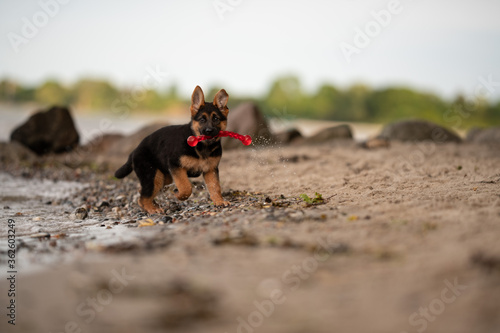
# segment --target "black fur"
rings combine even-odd
[[[129,156],[128,161],[114,173],[116,178],[123,178],[129,174],[134,170],[139,178],[141,185],[141,195],[146,197],[152,194],[154,187],[154,179],[156,170],[159,170],[166,176],[170,175],[170,170],[181,168],[180,161],[180,156],[190,156],[195,158],[204,157],[217,157],[222,155],[222,150],[220,138],[202,141],[195,147],[190,147],[187,143],[187,138],[195,134],[192,129],[192,121],[188,124],[167,126],[160,129],[145,138]],[[199,177],[201,173],[188,170],[188,177]],[[200,111],[198,114],[205,113]],[[219,130],[214,134],[218,134]]]
[[[197,85],[191,98],[191,120],[188,124],[169,126],[160,129],[143,139],[129,156],[127,162],[115,172],[115,177],[122,178],[134,171],[139,179],[141,186],[141,196],[138,204],[150,214],[162,212],[161,208],[154,202],[154,198],[164,185],[175,182],[177,189],[175,195],[180,200],[186,200],[191,194],[191,185],[187,177],[197,177],[203,174],[211,198],[216,206],[229,205],[222,197],[219,176],[218,166],[222,152],[220,138],[213,138],[199,142],[195,147],[189,146],[187,142],[188,137],[201,135],[214,136],[226,128],[228,111],[227,107],[228,95],[223,89],[216,94],[213,103],[205,102],[201,88]]]

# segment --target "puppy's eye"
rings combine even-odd
[[[220,119],[216,116],[215,116],[212,118],[214,122],[218,122],[219,120]]]
[[[202,117],[203,118],[200,118],[199,122],[201,123],[205,123],[206,122],[206,118]]]

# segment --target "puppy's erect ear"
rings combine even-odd
[[[229,111],[227,107],[228,99],[229,97],[227,93],[224,89],[220,89],[217,93],[214,98],[213,104],[217,106],[222,113],[226,116],[227,116],[228,111]]]
[[[191,99],[191,105],[190,109],[192,117],[194,117],[200,108],[205,105],[204,96],[202,89],[198,86],[197,85],[193,92]]]

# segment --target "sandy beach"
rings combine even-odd
[[[16,223],[19,267],[16,283],[16,330],[4,320],[0,323],[1,331],[36,332],[240,332],[494,332],[499,328],[500,292],[500,175],[498,147],[470,144],[392,143],[390,148],[370,151],[360,148],[353,142],[335,142],[313,146],[250,148],[225,152],[220,167],[224,197],[233,205],[224,209],[211,206],[200,178],[194,180],[194,195],[184,203],[175,202],[171,188],[165,188],[158,201],[168,214],[147,217],[136,207],[137,183],[133,176],[119,182],[106,173],[75,183],[59,180],[54,186],[63,189],[70,187],[70,193],[60,198],[48,198],[44,191],[50,184],[35,181],[37,195],[2,191],[2,220],[12,219]],[[89,208],[88,217],[82,221],[70,216],[84,202]],[[316,191],[324,199],[308,205],[300,195],[304,193],[313,198]],[[4,182],[19,186],[28,181],[4,175]],[[2,263],[6,263],[6,239],[2,236]],[[8,287],[8,280],[1,279],[2,296]],[[0,232],[7,234],[5,222]]]

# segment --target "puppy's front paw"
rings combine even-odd
[[[230,206],[230,202],[222,200],[223,201],[220,201],[214,202],[215,206],[220,207],[226,207]]]
[[[145,210],[151,215],[156,214],[163,214],[164,212],[165,211],[161,208],[157,206],[153,206],[155,207],[151,207]]]

